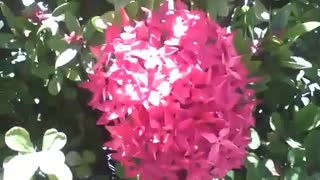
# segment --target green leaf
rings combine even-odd
[[[304,69],[311,68],[312,66],[312,64],[303,58],[301,57],[291,56],[289,60],[283,61],[282,60],[282,64],[285,68],[286,67],[294,69]]]
[[[308,180],[319,180],[320,178],[320,173],[314,173],[316,174],[312,174],[309,178]]]
[[[108,2],[113,4],[115,8],[115,10],[118,10],[122,7],[124,7],[129,4],[131,0],[107,0]]]
[[[292,7],[292,5],[293,4],[289,3],[288,4],[279,9],[276,9],[272,10],[271,26],[273,30],[281,29],[287,26],[291,11]]]
[[[23,5],[25,6],[29,6],[33,4],[34,2],[35,4],[35,0],[22,0]]]
[[[107,27],[107,23],[105,23],[105,22],[100,16],[96,16],[91,19],[91,23],[96,30],[100,32],[104,32],[104,31]],[[107,13],[103,15],[107,17],[108,17],[108,21],[112,21],[109,19],[111,19],[113,14],[112,13],[114,12],[110,11]]]
[[[27,130],[21,127],[14,127],[12,128],[6,132],[5,137],[5,142],[7,146],[13,150],[21,152],[34,152],[34,148],[32,143],[30,139],[30,136]]]
[[[310,180],[307,175],[307,174],[306,170],[305,170],[300,167],[295,167],[293,168],[289,168],[285,170],[284,175],[284,180],[308,180],[306,179]]]
[[[260,161],[258,157],[253,153],[249,153],[247,156],[245,166],[247,170],[246,179],[247,180],[253,180],[262,179],[262,176],[258,168],[259,164],[259,160]]]
[[[267,159],[265,162],[265,166],[269,171],[272,175],[273,176],[280,176],[276,169],[274,161],[270,159]]]
[[[4,171],[3,180],[30,180],[38,168],[37,160],[36,158],[36,154],[31,153],[33,154],[29,154],[19,155],[15,156],[6,158],[3,165]]]
[[[270,120],[270,126],[273,131],[278,131],[276,132],[282,133],[284,132],[286,127],[285,128],[285,123],[283,119],[281,118],[280,114],[275,112],[275,113],[272,114]]]
[[[84,150],[82,153],[82,156],[84,160],[88,163],[92,164],[95,163],[96,159],[96,154],[95,156],[94,152],[88,150]]]
[[[125,9],[127,13],[128,16],[133,19],[136,18],[136,17],[138,13],[139,7],[139,3],[136,1],[131,1],[126,7]]]
[[[81,32],[81,27],[79,22],[76,16],[75,16],[70,13],[66,13],[65,16],[65,23],[69,31],[72,32],[74,31],[76,34],[80,34]]]
[[[291,167],[296,166],[300,166],[304,164],[305,162],[305,150],[296,148],[294,148],[290,150],[289,151],[287,155],[288,162],[289,162]]]
[[[78,152],[74,151],[71,151],[67,153],[66,156],[66,164],[67,164],[72,167],[74,166],[78,166],[83,164],[84,162],[84,160]]]
[[[294,126],[296,131],[301,132],[305,131],[309,131],[319,126],[320,124],[320,114],[319,107],[313,104],[310,104],[308,105],[296,112],[294,120]]]
[[[55,70],[56,69],[52,66],[49,66],[49,65],[42,61],[38,62],[40,63],[36,63],[32,64],[31,69],[31,73],[34,75],[43,79],[48,79],[51,74],[54,74]]]
[[[0,33],[0,48],[9,49],[16,49],[21,48],[21,44],[18,42],[17,41],[12,34],[6,33]]]
[[[307,22],[300,24],[296,25],[288,30],[288,31],[285,36],[286,40],[287,38],[289,42],[292,42],[299,38],[300,36],[317,28],[320,26],[320,22],[314,21],[309,21],[311,22]]]
[[[66,71],[67,78],[71,80],[72,81],[81,81],[81,79],[79,71],[78,71],[75,69],[68,68]]]
[[[50,38],[48,42],[48,46],[52,49],[59,52],[60,53],[61,53],[67,49],[68,47],[68,45],[65,40],[56,38],[57,37],[54,37]]]
[[[5,136],[2,134],[0,134],[0,149],[4,147],[5,147]]]
[[[216,19],[217,19],[218,16],[226,17],[228,15],[229,9],[228,0],[222,0],[224,1],[216,0],[206,0],[207,10],[208,14],[209,13],[211,18]]]
[[[58,23],[52,18],[49,18],[49,19],[42,21],[42,24],[38,30],[37,33],[38,34],[44,30],[47,29],[51,31],[49,32],[51,32],[53,36],[57,34],[59,27]]]
[[[58,74],[54,75],[52,79],[50,81],[48,85],[48,89],[50,94],[53,95],[57,95],[61,90],[63,79],[63,78],[60,74],[59,72]]]
[[[63,97],[67,100],[68,99],[72,100],[76,100],[77,96],[77,92],[76,88],[68,86],[65,86],[62,92],[63,93]]]
[[[270,20],[270,15],[268,11],[264,5],[258,0],[255,0],[254,3],[254,7],[253,5],[255,12],[256,16],[259,20],[264,21],[266,21]]]
[[[90,167],[86,164],[82,165],[77,167],[75,167],[74,171],[75,169],[75,173],[77,177],[82,179],[87,178],[92,175],[92,171]]]
[[[320,165],[320,146],[316,145],[319,143],[320,135],[320,130],[312,130],[307,136],[304,141],[304,146],[306,150],[305,153],[306,157],[306,161],[308,169],[317,169]]]
[[[57,59],[55,65],[56,68],[63,66],[68,63],[76,57],[78,50],[73,48],[69,48],[67,49],[63,52],[60,55]]]
[[[141,0],[137,1],[139,5],[139,7],[143,7],[147,8],[151,10],[158,10],[160,6],[161,3],[163,3],[163,0]]]
[[[53,16],[57,17],[63,15],[68,12],[69,13],[74,14],[74,15],[78,12],[80,5],[78,2],[66,2],[68,3],[64,3],[60,5],[57,8],[56,7],[52,13],[52,17]]]
[[[252,150],[258,149],[261,144],[261,142],[259,136],[259,135],[255,129],[252,128],[250,129],[251,133],[251,143],[248,145],[250,149],[254,149]]]
[[[16,24],[15,23],[15,16],[14,14],[3,1],[0,1],[0,8],[3,15],[5,17],[8,24],[10,28],[15,28]]]
[[[96,30],[91,21],[88,21],[84,27],[83,30],[83,34],[82,32],[84,39],[86,39],[88,41],[91,39],[96,31]],[[103,29],[102,30],[103,32]]]
[[[116,163],[115,170],[116,175],[120,177],[121,178],[125,178],[125,170],[123,166],[119,163]]]
[[[67,141],[67,138],[65,134],[61,132],[59,132],[55,129],[50,129],[45,132],[43,139],[42,151],[53,150],[58,151],[56,150],[61,150],[65,145]]]

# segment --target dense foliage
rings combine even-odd
[[[0,22],[0,162],[4,162],[4,168],[9,169],[12,175],[19,174],[28,176],[40,167],[34,178],[41,179],[53,179],[71,171],[74,179],[108,179],[112,177],[125,178],[121,165],[110,160],[110,152],[102,148],[104,142],[110,140],[110,134],[101,126],[96,126],[96,122],[101,114],[87,105],[92,96],[87,90],[80,88],[80,84],[88,79],[87,74],[92,72],[96,60],[89,48],[104,43],[104,32],[111,25],[123,22],[119,9],[123,7],[131,20],[140,20],[145,17],[142,7],[157,11],[162,0],[57,0],[38,2],[23,0],[0,1],[1,16]],[[250,76],[258,76],[262,79],[246,86],[256,91],[257,106],[253,113],[256,123],[251,130],[252,141],[249,145],[244,168],[230,171],[224,179],[233,180],[281,179],[288,180],[320,179],[320,148],[317,144],[320,134],[320,95],[319,78],[320,54],[318,50],[320,43],[319,29],[320,23],[320,0],[246,0],[242,1],[230,0],[184,0],[189,9],[200,9],[206,12],[221,26],[234,32],[234,44],[250,72]],[[35,165],[28,164],[31,158],[40,158],[57,157],[55,161],[51,158],[52,166],[47,166],[40,162]],[[22,167],[29,167],[30,171],[21,171]],[[55,168],[64,166],[64,159],[69,168]],[[20,165],[15,167],[12,158]],[[117,166],[114,174],[112,165]],[[45,155],[49,150],[55,153]],[[0,175],[5,170],[0,167]]]

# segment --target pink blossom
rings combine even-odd
[[[64,39],[68,44],[72,44],[81,43],[82,39],[83,39],[82,35],[76,34],[73,30],[69,35],[65,34]]]
[[[97,59],[93,74],[89,74],[89,81],[84,83],[83,87],[91,91],[93,95],[89,105],[103,112],[97,124],[104,125],[114,139],[104,145],[118,152],[112,156],[123,164],[129,177],[139,174],[141,179],[153,179],[158,180],[166,178],[172,180],[179,179],[179,172],[185,172],[186,180],[208,180],[214,177],[222,178],[230,169],[242,167],[246,152],[246,148],[249,142],[249,129],[254,123],[252,112],[256,103],[253,99],[254,91],[246,89],[246,84],[252,80],[247,78],[249,72],[242,63],[239,56],[233,46],[233,36],[209,18],[204,12],[196,10],[190,11],[186,9],[183,3],[177,1],[175,11],[168,11],[167,3],[162,4],[158,12],[153,12],[147,9],[143,9],[147,15],[146,19],[138,22],[131,22],[122,9],[121,13],[124,18],[122,25],[114,25],[107,28],[105,38],[106,43],[97,47],[91,47],[91,51]]]

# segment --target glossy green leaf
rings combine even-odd
[[[288,4],[279,9],[273,9],[272,11],[271,26],[273,30],[276,30],[281,29],[287,26],[288,24],[289,19],[292,7],[292,5],[293,4],[289,3]]]
[[[101,16],[101,19],[105,25],[116,24],[121,22],[122,20],[122,18],[118,11],[110,11],[106,13]]]
[[[16,49],[21,48],[22,44],[21,44],[16,40],[12,34],[6,33],[0,33],[0,48],[9,49]]]
[[[16,24],[15,23],[15,16],[14,14],[9,8],[3,1],[0,1],[0,8],[3,15],[6,19],[8,23],[8,24],[11,28],[15,28]]]
[[[250,147],[248,148],[255,150],[253,149],[258,149],[261,144],[261,142],[259,136],[259,135],[255,129],[252,128],[250,129],[251,133],[251,142],[248,146]]]
[[[59,75],[61,74],[57,74],[55,75],[54,75],[52,79],[49,81],[48,88],[50,94],[53,95],[57,95],[61,90],[63,80],[63,76]]]
[[[102,32],[107,28],[107,23],[105,23],[105,22],[101,17],[97,16],[95,18],[94,16],[91,20],[91,22],[93,26],[97,31]],[[112,19],[112,14],[109,12],[108,12],[108,16],[110,13],[110,15]],[[108,17],[108,21],[112,21],[109,18],[109,16]],[[107,14],[105,14],[105,18],[107,15]]]
[[[130,18],[136,18],[136,17],[138,13],[139,7],[139,3],[136,1],[131,1],[126,7],[125,9],[127,13]]]
[[[266,21],[270,20],[270,15],[268,11],[264,5],[259,1],[261,0],[255,0],[254,3],[254,7],[253,5],[255,12],[255,13],[258,19],[262,21]]]
[[[63,15],[68,12],[69,13],[74,14],[74,16],[77,12],[80,6],[81,5],[77,2],[66,2],[68,3],[64,3],[60,5],[56,8],[54,10],[52,13],[53,16],[57,17],[61,15]]]
[[[306,170],[301,168],[302,167],[296,167],[292,168],[289,168],[285,170],[284,175],[284,180],[304,180],[309,179],[307,175],[307,174]]]
[[[42,24],[38,30],[37,33],[38,34],[43,31],[46,30],[51,30],[49,31],[53,34],[51,35],[56,35],[58,33],[59,27],[58,23],[53,19],[51,18],[48,19],[42,22]]]
[[[83,36],[85,40],[90,40],[93,36],[96,31],[95,27],[93,25],[92,21],[88,21],[84,27],[83,30]],[[103,29],[99,29],[102,31],[103,31]],[[102,28],[105,27],[104,25]]]
[[[29,6],[33,4],[34,2],[35,4],[35,0],[22,0],[23,5],[25,6]]]
[[[42,151],[46,151],[53,150],[55,151],[60,150],[64,147],[67,141],[67,138],[65,134],[61,132],[59,132],[55,129],[50,129],[46,131],[43,138]]]
[[[308,32],[312,31],[320,26],[320,22],[314,21],[309,21],[311,22],[307,22],[300,24],[298,24],[293,27],[289,29],[285,36],[288,40],[289,41],[294,41],[302,35]]]
[[[77,18],[77,17],[70,13],[66,13],[65,16],[65,23],[70,33],[71,32],[75,32],[76,34],[80,34],[81,32],[81,27],[79,22]]]
[[[282,60],[282,65],[289,68],[296,69],[304,69],[311,68],[312,66],[312,64],[308,61],[301,57],[291,56],[289,60],[283,61]]]
[[[116,10],[119,10],[119,8],[124,7],[129,4],[131,0],[106,0],[109,2],[113,4]]]
[[[60,53],[61,53],[67,49],[68,47],[68,45],[64,39],[59,38],[55,37],[51,37],[53,38],[50,38],[48,42],[48,46],[52,49],[59,52]]]
[[[316,168],[320,166],[320,146],[316,145],[319,143],[320,135],[320,130],[312,130],[307,136],[304,141],[304,146],[306,150],[305,152],[306,158],[306,163],[308,168],[312,169]]]
[[[56,61],[55,66],[57,68],[65,65],[71,61],[75,58],[78,52],[78,50],[73,48],[69,48],[67,49],[59,55],[59,56]]]
[[[320,111],[319,107],[313,104],[310,104],[305,107],[301,109],[297,112],[294,120],[294,124],[295,128],[298,132],[309,131],[319,126],[320,124]]]
[[[52,66],[50,66],[44,62],[42,62],[38,63],[32,64],[34,65],[30,67],[31,69],[31,73],[37,77],[39,77],[43,79],[48,79],[50,75],[54,74],[55,70],[56,69]]]
[[[227,16],[229,11],[228,0],[221,1],[211,0],[206,0],[207,13],[208,12],[210,14],[211,18],[215,19],[219,16],[223,16],[223,17]]]
[[[77,69],[68,68],[66,71],[66,76],[69,80],[76,81],[81,81],[81,79],[79,71],[75,70]]]
[[[296,166],[300,166],[304,164],[305,164],[305,150],[296,148],[292,148],[294,149],[289,150],[287,157],[288,161],[289,162],[291,167]]]
[[[21,127],[14,127],[12,128],[6,132],[5,137],[5,142],[8,147],[13,150],[21,152],[34,152],[34,148],[32,142],[31,143],[29,132],[25,129]]]

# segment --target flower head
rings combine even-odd
[[[233,36],[213,21],[203,11],[192,11],[186,10],[184,5],[178,0],[175,10],[168,12],[167,3],[163,4],[158,12],[154,12],[144,9],[148,15],[146,19],[133,24],[127,20],[121,26],[113,25],[106,30],[105,44],[98,47],[91,48],[98,61],[94,68],[94,74],[89,76],[90,80],[82,85],[93,93],[93,97],[89,104],[103,113],[97,124],[105,125],[114,139],[104,145],[118,152],[112,156],[124,165],[128,176],[139,174],[142,179],[159,179],[166,178],[172,180],[179,179],[179,172],[184,171],[187,180],[208,180],[214,177],[223,177],[227,171],[242,166],[246,152],[246,147],[249,142],[249,129],[254,123],[251,113],[256,103],[252,100],[253,92],[245,88],[249,81],[247,70],[241,61],[233,46]]]

